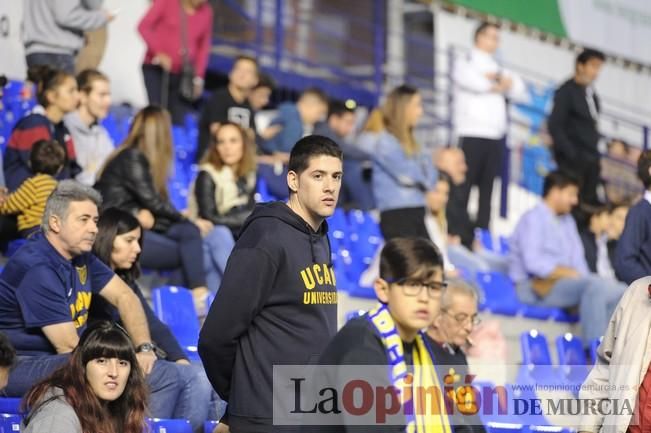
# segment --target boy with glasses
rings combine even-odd
[[[336,385],[346,385],[340,381],[357,366],[369,366],[363,370],[366,380],[377,381],[370,384],[373,389],[393,389],[393,402],[400,404],[399,408],[383,422],[370,418],[358,417],[344,410],[329,427],[328,431],[346,432],[351,431],[404,431],[450,433],[451,428],[444,406],[435,402],[442,402],[441,385],[434,367],[434,358],[422,330],[432,322],[438,310],[440,296],[445,284],[443,280],[443,262],[440,252],[434,244],[422,238],[394,238],[387,242],[382,251],[380,259],[380,276],[373,285],[380,304],[364,316],[350,320],[331,341],[320,360],[322,365],[336,366]],[[417,392],[422,389],[440,391],[436,394]],[[426,408],[420,411],[416,408]]]

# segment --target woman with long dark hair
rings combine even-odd
[[[212,223],[199,218],[193,222],[184,217],[169,200],[167,185],[173,154],[170,119],[165,109],[149,105],[135,116],[127,138],[108,160],[99,176],[99,180],[95,187],[101,192],[104,199],[104,208],[117,207],[136,215],[144,230],[142,264],[145,268],[160,270],[175,270],[175,277],[171,283],[192,289],[196,307],[201,306],[208,293],[203,259],[202,238],[201,234],[207,234],[212,228]]]
[[[146,316],[152,339],[158,349],[159,361],[174,363],[180,382],[180,393],[177,399],[173,416],[188,419],[195,430],[201,430],[205,419],[217,419],[218,411],[213,401],[220,405],[221,400],[213,396],[212,388],[201,365],[192,364],[167,325],[160,321],[147,302],[136,281],[140,274],[138,260],[141,249],[142,231],[138,220],[130,214],[117,208],[109,208],[102,213],[98,225],[98,233],[93,248],[93,253],[108,266],[131,287],[140,300]],[[119,322],[120,318],[117,309],[100,297],[93,297],[89,313],[89,322],[108,320]]]
[[[67,363],[54,372],[51,376],[37,384],[30,390],[24,399],[24,408],[29,412],[25,422],[25,433],[141,433],[145,427],[146,405],[148,394],[143,375],[138,363],[135,350],[128,334],[118,325],[108,322],[99,322],[87,328]]]

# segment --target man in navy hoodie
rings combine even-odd
[[[614,265],[616,275],[618,279],[628,284],[640,278],[651,275],[651,218],[651,151],[645,151],[640,156],[638,162],[638,175],[645,188],[643,198],[636,203],[630,210],[626,218],[624,229],[616,247]]]
[[[225,422],[233,432],[277,432],[279,427],[273,425],[272,379],[274,365],[314,364],[337,330],[337,291],[325,219],[333,214],[341,187],[342,171],[342,152],[335,142],[323,136],[312,135],[299,140],[292,149],[289,162],[287,180],[290,196],[288,202],[275,202],[259,205],[245,223],[227,265],[220,289],[206,318],[199,340],[199,352],[207,374],[215,390],[228,404]]]

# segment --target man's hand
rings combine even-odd
[[[265,140],[269,140],[274,137],[282,130],[282,126],[280,125],[272,125],[260,133],[260,136]]]
[[[211,232],[214,227],[214,226],[211,221],[205,219],[199,218],[194,221],[194,223],[199,229],[203,238],[204,237],[206,236]]]
[[[143,229],[147,230],[151,230],[155,223],[155,219],[152,213],[147,209],[140,209],[137,213],[136,217]]]
[[[174,362],[177,364],[182,365],[191,365],[189,361],[186,359],[180,359]]]
[[[162,53],[160,53],[155,56],[153,60],[154,64],[160,65],[162,69],[166,71],[170,71],[172,66],[172,61],[170,56],[166,54]]]
[[[228,425],[222,422],[221,421],[213,431],[213,433],[230,433],[230,429]]]
[[[150,374],[157,359],[156,354],[152,351],[147,352],[141,352],[136,354],[139,364],[144,374],[146,375]]]
[[[193,94],[194,100],[198,100],[201,96],[203,92],[204,86],[204,85],[203,81],[196,81],[192,84],[194,84],[193,89]]]

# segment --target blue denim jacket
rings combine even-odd
[[[425,194],[435,186],[437,178],[437,171],[433,164],[431,152],[422,150],[417,154],[410,156],[406,154],[396,137],[387,132],[381,132],[377,139],[375,152],[373,156],[373,189],[377,206],[380,211],[405,208],[424,207],[426,203]]]

